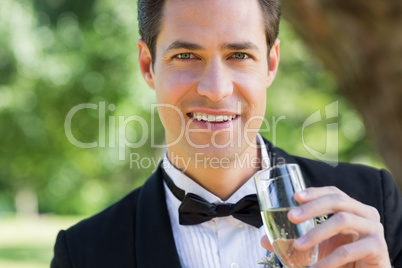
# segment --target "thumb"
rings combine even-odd
[[[265,235],[261,238],[261,242],[260,240],[262,246],[266,249],[271,252],[274,252],[274,250],[270,242],[269,241],[268,237]]]

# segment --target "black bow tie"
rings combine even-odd
[[[260,214],[260,210],[257,197],[255,194],[246,196],[240,200],[235,204],[226,203],[224,204],[212,204],[198,195],[191,193],[186,194],[183,190],[177,187],[162,168],[165,182],[173,194],[182,202],[179,208],[179,223],[182,225],[193,225],[202,223],[210,220],[216,217],[223,217],[232,215],[235,218],[246,223],[258,228],[262,226],[262,219]]]

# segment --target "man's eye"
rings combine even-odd
[[[193,58],[193,55],[190,53],[181,53],[177,55],[177,58],[182,59],[189,59]]]
[[[249,57],[246,53],[238,52],[237,52],[233,54],[233,57],[236,59],[245,59]]]

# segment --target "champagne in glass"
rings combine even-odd
[[[313,219],[299,224],[295,224],[289,221],[287,214],[292,208],[301,205],[293,198],[293,194],[306,188],[298,165],[294,164],[289,164],[281,166],[277,166],[261,171],[256,174],[255,179],[260,207],[266,233],[277,255],[283,264],[290,268],[308,267],[317,261],[318,251],[318,246],[306,251],[298,251],[293,246],[294,241],[298,238],[304,235],[316,225]]]

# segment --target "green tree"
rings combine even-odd
[[[152,143],[163,144],[164,140],[163,128],[151,111],[151,104],[155,103],[154,94],[143,81],[137,66],[137,52],[136,42],[138,38],[135,2],[127,0],[69,1],[49,1],[1,0],[0,5],[0,211],[15,211],[14,200],[22,210],[37,199],[39,212],[72,213],[93,213],[105,207],[133,189],[141,185],[155,167],[149,160],[159,161],[164,150],[152,148]],[[266,118],[270,128],[262,134],[291,153],[314,158],[306,148],[306,144],[317,151],[326,152],[327,122],[321,122],[303,130],[303,125],[310,115],[337,101],[340,115],[331,122],[339,123],[339,148],[332,148],[328,159],[352,162],[360,162],[381,167],[381,162],[365,137],[365,129],[359,116],[338,93],[335,82],[314,59],[285,20],[281,27],[281,61],[278,76],[268,93]],[[86,143],[98,142],[96,148],[81,148],[74,145],[66,132],[65,122],[73,108],[89,103],[93,108],[78,110],[71,120],[71,134],[76,140]],[[119,148],[119,142],[126,140],[132,143],[140,142],[146,134],[146,143],[136,148]],[[130,154],[148,159],[139,166],[130,162]],[[132,115],[141,116],[147,123],[148,134],[138,120],[129,121]],[[150,125],[151,119],[155,119],[155,124]]]
[[[313,54],[317,56],[327,69],[333,73],[336,79],[339,90],[361,114],[366,126],[368,133],[384,160],[391,170],[398,185],[402,190],[402,144],[401,140],[402,132],[402,91],[400,90],[402,82],[402,64],[400,60],[402,43],[402,2],[397,0],[381,1],[366,1],[362,0],[346,1],[319,1],[300,0],[296,1],[283,1],[285,16]]]
[[[91,1],[87,2],[69,1],[56,3],[48,1],[38,2],[5,0],[0,2],[0,33],[1,37],[0,70],[0,137],[1,142],[0,181],[4,210],[12,209],[11,199],[19,192],[30,190],[39,196],[39,208],[41,212],[84,213],[98,209],[142,183],[151,168],[135,170],[129,169],[129,162],[118,160],[118,145],[109,146],[109,133],[126,136],[129,141],[136,142],[140,139],[141,125],[135,122],[127,123],[126,129],[119,129],[118,116],[126,118],[134,113],[148,120],[150,116],[148,91],[138,78],[136,59],[136,41],[138,37],[135,16],[136,12],[134,4],[129,1]],[[68,112],[77,105],[86,103],[96,105],[98,109],[85,109],[76,113],[72,121],[71,129],[75,139],[84,142],[98,142],[97,148],[83,149],[75,146],[67,139],[64,125]],[[154,157],[158,152],[149,149],[150,142],[135,150],[143,156]],[[101,134],[99,108],[103,102],[105,106],[105,131]],[[116,121],[115,126],[109,126],[112,120]],[[123,152],[127,160],[129,150]],[[163,133],[157,129],[158,136],[162,137]],[[102,138],[107,141],[102,147]]]

